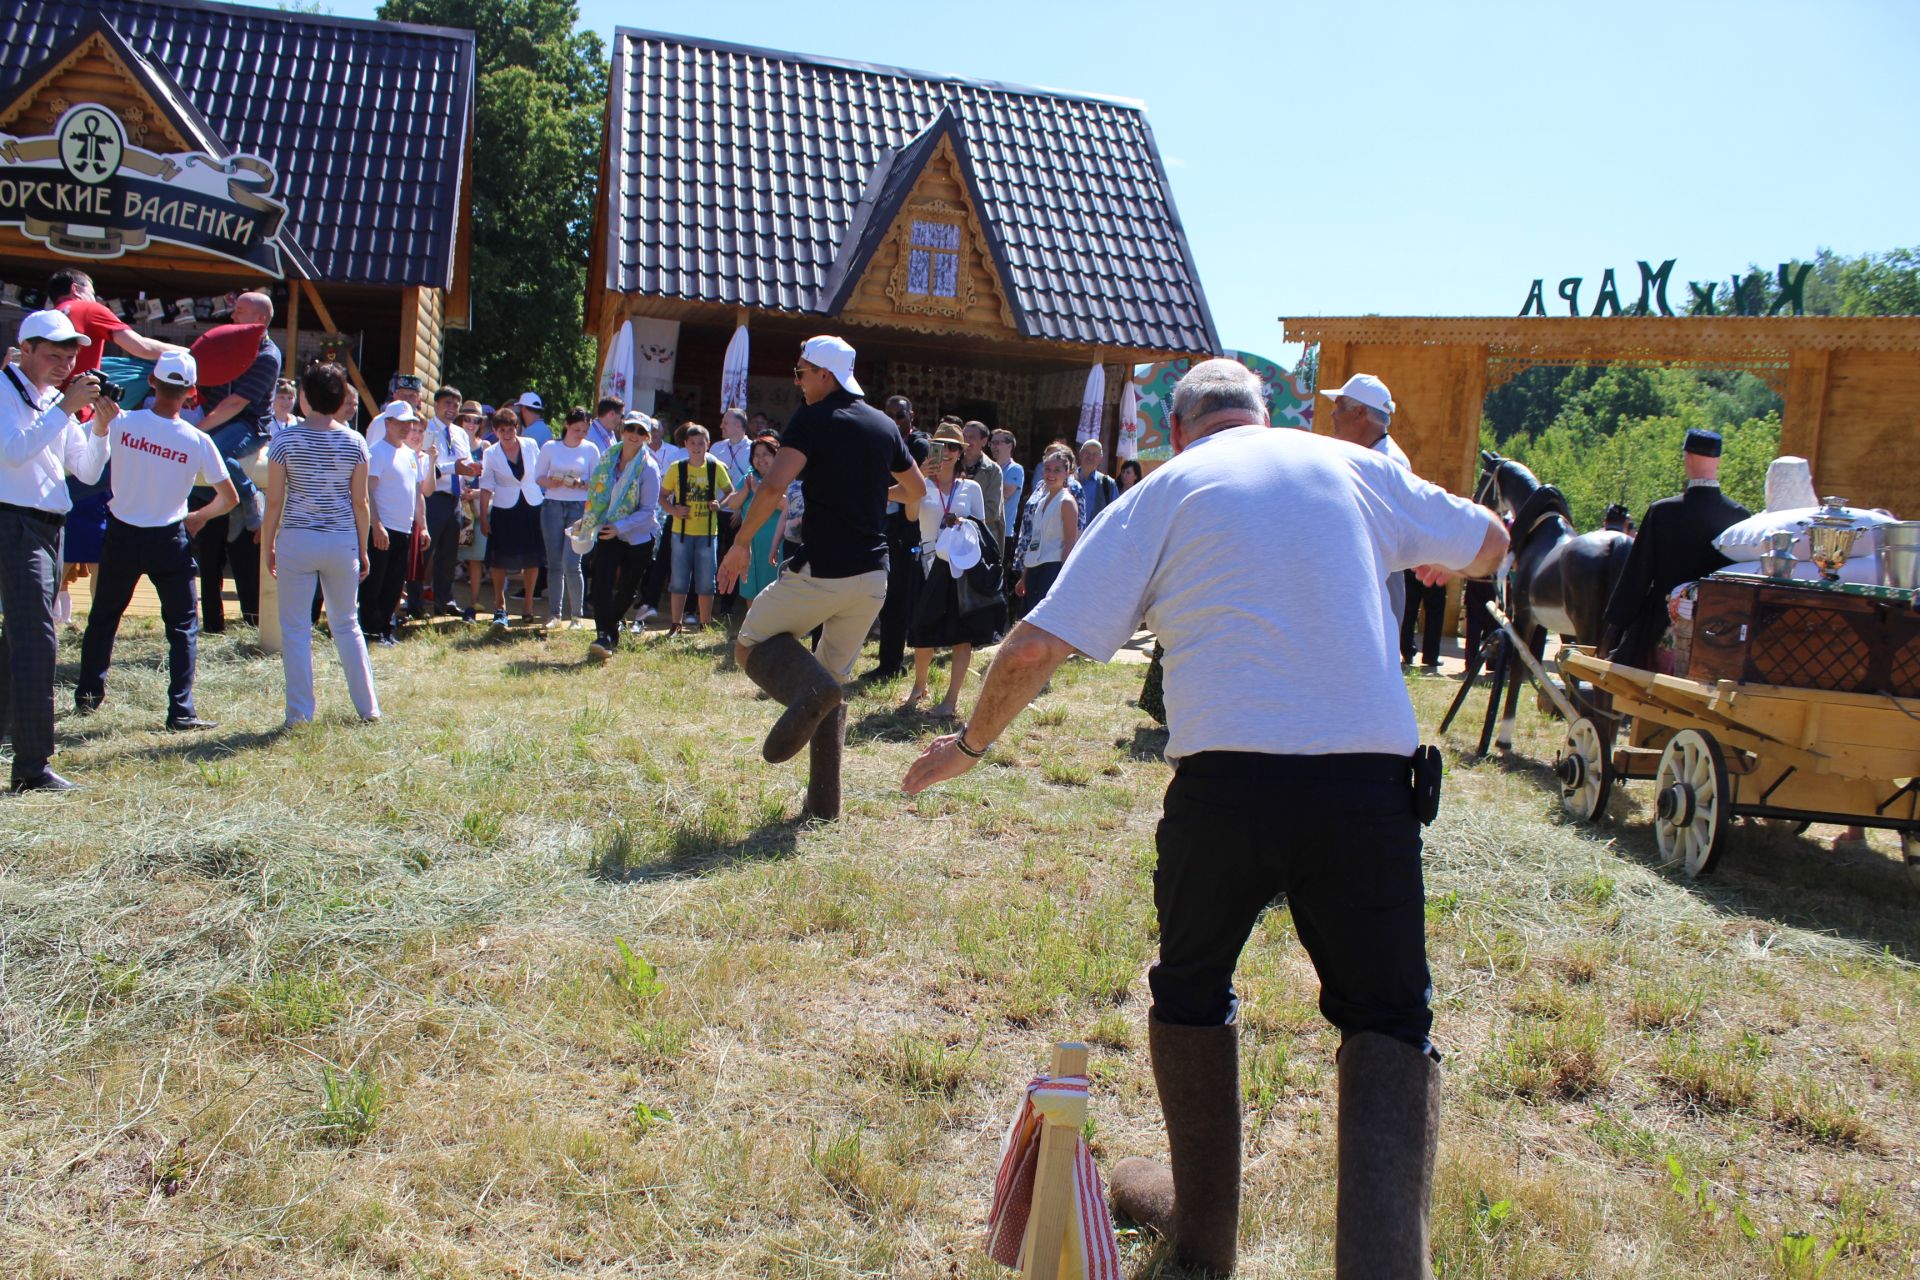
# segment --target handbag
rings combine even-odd
[[[980,527],[980,545],[981,559],[957,576],[956,588],[958,604],[961,614],[966,616],[988,608],[999,608],[1003,603],[1001,592],[1001,572],[997,556],[997,545],[986,534],[982,523],[973,517],[966,517],[970,522]]]

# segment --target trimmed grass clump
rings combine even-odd
[[[90,785],[70,798],[18,797],[0,810],[0,1247],[8,1277],[287,1276],[988,1277],[979,1242],[1009,1106],[1061,1039],[1091,1044],[1091,1139],[1099,1161],[1167,1154],[1147,1045],[1147,968],[1155,956],[1154,830],[1168,777],[1164,731],[1134,709],[1142,668],[1071,662],[972,774],[909,803],[898,781],[941,724],[897,712],[902,682],[850,690],[844,818],[830,825],[803,819],[804,762],[769,768],[758,746],[775,713],[710,640],[640,641],[589,667],[580,634],[429,628],[373,655],[383,721],[354,721],[322,644],[320,721],[282,734],[279,662],[252,650],[244,627],[203,639],[197,699],[222,729],[192,737],[154,732],[166,652],[157,625],[131,621],[116,651],[116,698],[91,719],[61,724],[61,769]],[[1543,768],[1562,732],[1527,710],[1512,760],[1451,758],[1441,818],[1424,832],[1425,924],[1446,1090],[1433,1219],[1437,1275],[1507,1280],[1732,1280],[1794,1276],[1894,1280],[1920,1258],[1920,1057],[1912,1045],[1920,940],[1898,856],[1836,863],[1809,841],[1734,839],[1715,877],[1695,883],[1661,864],[1646,828],[1650,787],[1623,783],[1604,827],[1569,824]],[[1261,913],[1238,972],[1247,1158],[1240,1273],[1257,1280],[1330,1274],[1337,1034],[1285,899]],[[1130,1233],[1120,1242],[1127,1280],[1176,1275],[1159,1244]],[[1458,686],[1425,678],[1409,686],[1429,727]]]

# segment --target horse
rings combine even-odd
[[[1604,530],[1581,534],[1573,526],[1566,500],[1555,487],[1543,485],[1527,467],[1489,450],[1481,450],[1482,472],[1474,500],[1512,521],[1505,607],[1516,634],[1525,640],[1536,658],[1542,655],[1548,632],[1579,645],[1594,647],[1602,640],[1605,607],[1626,563],[1633,539],[1621,532]],[[1497,743],[1502,750],[1510,750],[1520,682],[1516,674],[1507,691]]]

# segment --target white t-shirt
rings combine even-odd
[[[1379,641],[1388,626],[1382,581],[1388,573],[1426,563],[1460,567],[1472,562],[1494,521],[1493,513],[1421,480],[1383,455],[1306,432],[1247,426],[1205,437],[1124,493],[1080,538],[1060,577],[1028,621],[1092,657],[1109,660],[1144,619],[1163,644],[1170,759],[1216,749],[1292,755],[1369,752],[1409,755],[1418,744],[1418,728],[1397,659]]]
[[[181,418],[166,418],[144,408],[119,416],[110,429],[111,494],[108,506],[114,517],[129,525],[152,528],[165,527],[186,518],[190,493],[197,485],[215,485],[229,478],[225,463],[211,437]]]
[[[546,499],[560,501],[585,501],[588,496],[587,483],[602,453],[594,444],[584,441],[573,447],[557,441],[541,448],[536,464],[536,480],[546,477],[577,476],[579,484],[544,489]]]
[[[920,551],[923,564],[931,558],[947,510],[958,516],[985,520],[986,512],[983,493],[977,481],[960,478],[948,498],[947,491],[939,489],[932,480],[928,481],[926,494],[919,507]],[[950,504],[943,506],[943,498]]]
[[[411,534],[413,528],[416,497],[425,460],[419,452],[405,445],[396,446],[383,439],[370,444],[368,474],[372,495],[374,520],[382,527],[394,532]]]
[[[1389,653],[1397,659],[1400,652],[1400,631],[1405,615],[1405,600],[1406,586],[1404,578],[1399,571],[1388,572],[1384,583],[1391,623],[1385,639]],[[1400,466],[1411,471],[1410,459],[1390,435],[1383,433],[1371,448],[1375,451],[1391,459]]]

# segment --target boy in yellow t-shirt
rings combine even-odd
[[[714,505],[734,488],[728,469],[708,456],[709,432],[704,426],[694,423],[685,426],[681,440],[688,457],[668,465],[662,478],[661,505],[670,518],[669,635],[681,632],[686,595],[690,592],[695,596],[700,628],[705,629],[711,622],[716,576],[719,517]]]

